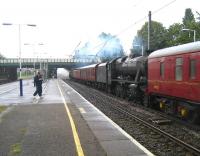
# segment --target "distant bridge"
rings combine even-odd
[[[27,67],[37,67],[41,65],[42,64],[48,65],[49,67],[60,68],[65,68],[70,69],[76,67],[78,67],[90,64],[96,63],[99,61],[95,59],[68,59],[54,58],[56,59],[48,58],[21,58],[22,68]],[[17,58],[8,58],[4,59],[0,59],[0,67],[19,67],[20,60]]]
[[[52,73],[56,73],[56,69],[59,68],[64,68],[69,70],[73,68],[81,67],[87,65],[98,63],[98,60],[94,59],[64,59],[56,58],[58,59],[46,58],[21,58],[21,62],[22,68],[32,68],[46,70],[48,76],[52,75],[50,74]],[[19,67],[20,60],[17,58],[8,58],[4,59],[0,59],[0,71],[4,71],[6,74],[6,71],[15,71],[15,74],[13,74],[13,77],[17,78],[16,77],[17,72],[16,72]],[[1,77],[1,73],[0,75]]]

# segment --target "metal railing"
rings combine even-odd
[[[92,59],[67,59],[53,58],[55,59],[49,58],[22,58],[21,61],[23,63],[38,63],[42,62],[55,63],[85,63],[98,62],[98,60]],[[14,64],[19,63],[19,59],[17,58],[7,58],[5,59],[0,59],[0,64]]]

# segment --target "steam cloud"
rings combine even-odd
[[[123,48],[121,44],[119,39],[114,36],[110,35],[112,34],[101,33],[97,38],[96,40],[90,41],[86,43],[85,44],[82,48],[79,48],[76,52],[74,57],[77,58],[91,58],[100,57],[101,59],[102,60],[106,60],[104,59],[110,60],[110,59],[122,56],[124,56],[124,53]]]

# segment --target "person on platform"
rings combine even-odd
[[[35,97],[38,93],[39,97],[42,97],[42,83],[43,81],[42,76],[39,71],[36,76],[34,78],[34,87],[36,87],[36,90],[33,95]]]

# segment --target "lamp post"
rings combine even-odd
[[[196,42],[196,30],[190,29],[182,29],[182,31],[192,31],[193,33],[193,41]]]
[[[23,45],[28,45],[33,46],[33,53],[34,57],[33,55],[34,59],[34,64],[33,62],[34,70],[34,77],[36,75],[35,62],[35,50],[37,45],[40,46],[45,44],[41,43],[38,43],[38,44],[33,43],[33,44],[26,43]],[[41,62],[40,60],[40,64],[41,66]],[[40,68],[41,68],[41,67],[40,66]]]
[[[32,27],[36,27],[36,25],[34,24],[18,24],[8,23],[4,23],[1,25],[9,26],[13,25],[17,25],[18,27],[18,34],[19,48],[19,64],[20,72],[19,70],[20,76],[19,80],[20,78],[20,96],[23,96],[22,79],[22,74],[21,76],[22,67],[21,52],[21,25],[31,26]]]
[[[40,59],[40,70],[42,70],[42,64],[41,60],[42,56],[40,51],[39,53]],[[42,43],[37,44],[40,45],[40,46],[45,44]]]

